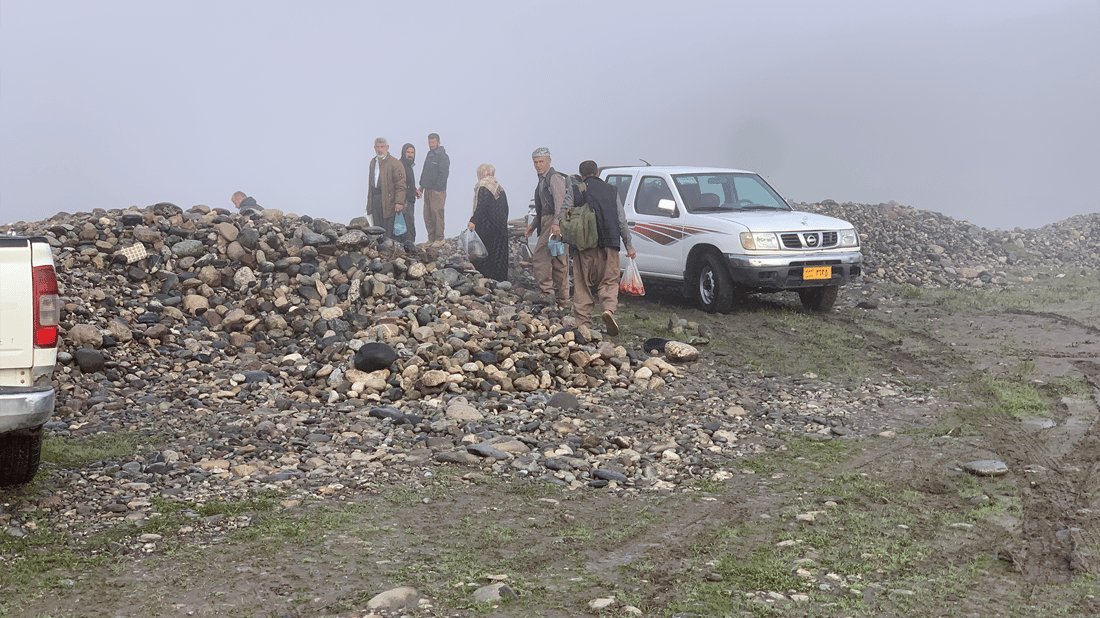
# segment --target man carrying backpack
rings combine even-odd
[[[574,250],[573,259],[574,293],[574,310],[579,324],[592,327],[592,309],[597,297],[603,310],[602,317],[608,334],[612,336],[618,335],[619,330],[615,315],[618,299],[620,272],[620,238],[626,249],[626,254],[630,258],[637,256],[632,244],[623,206],[616,189],[598,177],[598,166],[594,161],[586,160],[579,165],[579,173],[584,180],[586,205],[595,212],[597,235],[596,248]]]

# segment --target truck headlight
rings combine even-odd
[[[839,246],[846,247],[854,247],[859,245],[858,236],[853,228],[839,230]]]
[[[778,238],[774,233],[754,232],[740,232],[740,240],[743,247],[748,250],[779,250],[779,245]]]

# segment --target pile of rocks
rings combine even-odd
[[[874,205],[825,201],[820,203],[796,204],[797,209],[834,216],[853,223],[860,236],[865,267],[865,278],[884,282],[934,286],[971,287],[1006,283],[1008,273],[1037,273],[1070,267],[1100,269],[1100,213],[1080,215],[1036,229],[990,230],[937,213],[891,202]]]
[[[46,233],[54,245],[65,304],[62,326],[73,349],[109,349],[116,361],[100,364],[93,353],[78,358],[85,373],[103,371],[109,382],[147,384],[168,365],[183,373],[232,360],[246,380],[225,385],[238,400],[264,398],[264,387],[278,382],[290,401],[322,400],[330,404],[350,399],[410,400],[445,392],[458,393],[473,390],[510,392],[597,386],[656,388],[674,369],[660,359],[632,358],[624,348],[603,340],[600,333],[578,327],[536,293],[482,278],[457,256],[399,246],[359,219],[346,227],[304,217],[290,219],[270,210],[254,220],[197,206],[186,213],[170,204],[159,204],[139,213],[96,213],[76,223],[55,219],[27,232]],[[384,342],[397,355],[399,372],[384,366],[367,372],[354,370],[347,362],[365,341]],[[77,396],[68,411],[79,409],[83,398]]]

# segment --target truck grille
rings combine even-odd
[[[837,246],[838,240],[838,234],[834,231],[816,231],[814,232],[790,232],[780,234],[781,239],[784,247],[790,249],[817,249]]]

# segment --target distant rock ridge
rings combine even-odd
[[[1048,274],[1058,269],[1075,268],[1100,269],[1100,213],[1080,215],[1035,229],[989,230],[939,213],[890,202],[873,205],[826,201],[819,203],[798,203],[794,208],[841,218],[854,224],[860,236],[865,265],[864,276],[871,281],[957,287],[981,287],[988,284],[1002,284],[1007,281],[1009,270],[1022,277]]]

